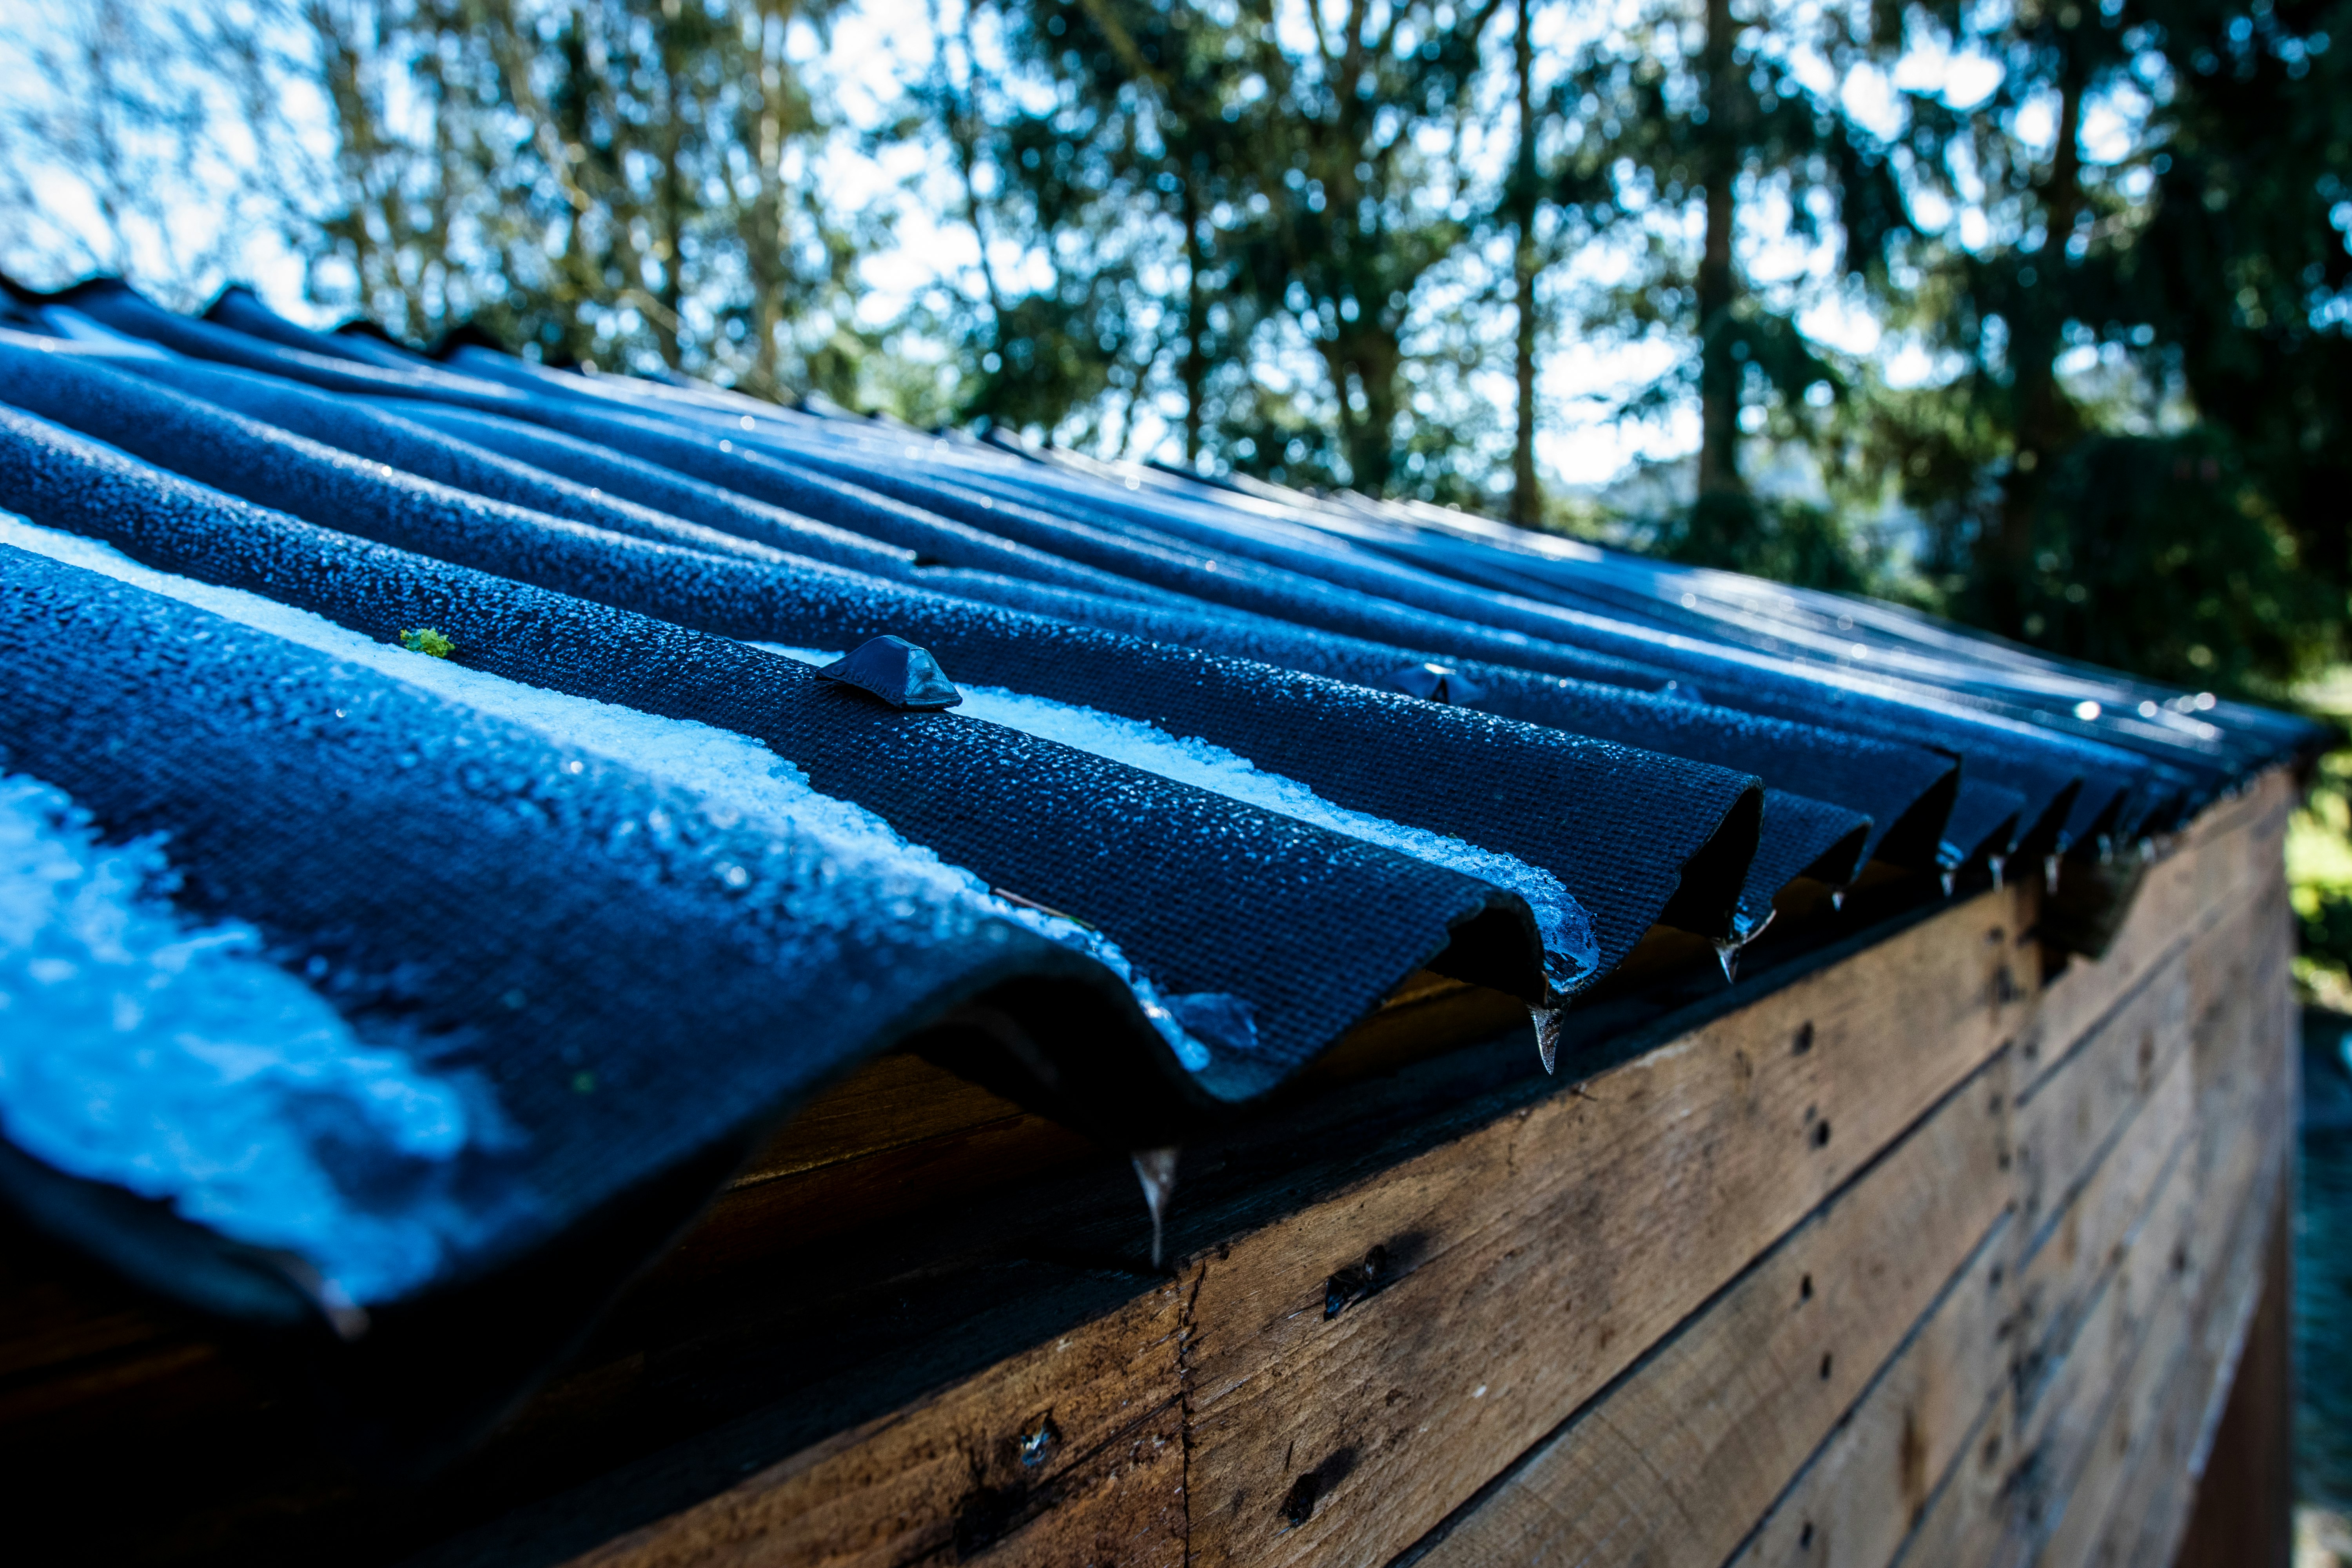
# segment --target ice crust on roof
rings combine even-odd
[[[1073,921],[1000,898],[978,876],[900,837],[886,820],[862,807],[816,791],[802,770],[759,742],[735,731],[538,688],[462,665],[462,646],[452,659],[432,658],[366,637],[323,617],[253,594],[150,569],[104,544],[0,512],[0,541],[163,595],[356,665],[611,761],[694,795],[719,826],[768,823],[822,846],[833,884],[845,890],[884,889],[878,903],[898,920],[912,922],[927,909],[935,912],[933,935],[944,941],[982,916],[994,916],[1094,957],[1120,976],[1185,1068],[1197,1073],[1211,1065],[1211,1050],[1179,1024],[1154,987],[1109,938]]]
[[[1295,779],[1260,768],[1249,759],[1199,738],[1180,738],[1150,724],[1091,709],[995,688],[963,685],[960,713],[1081,750],[1456,871],[1518,894],[1532,910],[1545,950],[1548,972],[1557,983],[1588,973],[1599,964],[1599,946],[1589,914],[1553,874],[1522,860],[1457,838],[1338,806]],[[820,667],[838,657],[825,652],[766,643],[753,645]]]
[[[64,792],[22,774],[0,776],[0,1125],[13,1143],[57,1169],[167,1202],[182,1215],[254,1247],[293,1253],[319,1273],[320,1298],[331,1307],[389,1299],[435,1274],[447,1253],[480,1243],[511,1205],[488,1215],[456,1196],[459,1154],[508,1137],[486,1087],[423,1073],[397,1051],[364,1049],[335,1010],[300,981],[258,955],[256,933],[236,923],[198,926],[184,921],[165,899],[175,879],[158,838],[105,847]]]

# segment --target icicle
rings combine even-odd
[[[1997,855],[1987,858],[1994,890],[2003,889],[2006,857]]]
[[[1564,1009],[1530,1007],[1529,1011],[1540,1060],[1547,1074],[1555,1072],[1561,1031],[1561,1019]]]
[[[1714,946],[1727,984],[1735,984],[1738,954],[1746,946],[1759,939],[1772,923],[1777,915],[1777,910],[1767,907],[1760,920],[1749,921],[1735,914],[1731,934],[1715,940]],[[1840,896],[1843,889],[1836,889],[1832,898]]]
[[[1948,868],[1938,874],[1943,895],[1948,899],[1954,894],[1956,884],[1956,871]]]
[[[290,1252],[270,1250],[261,1255],[311,1301],[340,1340],[349,1343],[365,1337],[371,1327],[370,1314],[349,1296],[338,1282],[322,1275],[310,1262]]]
[[[2045,892],[2053,896],[2058,890],[2060,880],[2061,857],[2054,852],[2044,857]]]
[[[1847,888],[1842,885],[1832,889],[1830,896],[1834,912],[1842,912],[1848,891]]]
[[[1180,1150],[1173,1146],[1132,1152],[1131,1162],[1144,1192],[1152,1224],[1151,1265],[1156,1270],[1162,1263],[1164,1221],[1172,1194]]]

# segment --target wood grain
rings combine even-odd
[[[1972,900],[1627,1063],[1224,1247],[1203,1263],[1186,1364],[1192,1405],[1192,1551],[1201,1563],[1385,1560],[1426,1531],[1756,1258],[1996,1051],[2027,1010],[2026,893],[2017,889]],[[1326,1281],[1381,1247],[1392,1283],[1332,1319],[1325,1315]]]
[[[2203,1463],[2193,1454],[2189,1469],[2196,1477],[2194,1503],[2173,1560],[2177,1568],[2289,1568],[2294,1555],[2294,1419],[2293,1201],[2273,1203],[2261,1296],[2238,1352],[2225,1370],[2226,1400],[2221,1416],[2198,1441]],[[2117,1521],[2128,1520],[2132,1503],[2120,1504]]]
[[[1172,1284],[1152,1290],[1121,1310],[933,1397],[796,1455],[696,1507],[614,1541],[578,1560],[583,1568],[625,1563],[634,1568],[695,1568],[774,1563],[898,1566],[987,1555],[1002,1563],[1115,1561],[1130,1565],[1182,1563],[1182,1418],[1177,1355],[1185,1290]]]
[[[2149,1064],[2157,1079],[2111,1118],[2087,1119],[2083,1112],[2113,1088],[2116,1059],[2137,1067],[2144,1019],[2162,1012],[2168,984],[2152,979],[2017,1110],[2019,1202],[2002,1234],[1988,1237],[1971,1263],[1779,1506],[1766,1517],[1738,1561],[1749,1563],[1879,1565],[1888,1560],[1925,1511],[1928,1483],[1950,1473],[1982,1418],[1986,1390],[2006,1387],[2026,1356],[2033,1326],[2058,1333],[2182,1151],[2191,1123],[2193,1074],[2184,1031],[2170,1037],[2170,1054]],[[1989,1478],[2005,1471],[1998,1433],[1973,1460]],[[2063,1194],[2053,1215],[2032,1195],[2053,1191]]]
[[[2284,1187],[2284,1166],[2275,1162],[2254,1175],[2235,1213],[2210,1226],[2189,1244],[2208,1248],[2206,1256],[2193,1258],[2147,1334],[2122,1386],[2115,1391],[2054,1531],[2038,1560],[2054,1568],[2100,1562],[2121,1563],[2169,1562],[2194,1495],[2192,1461],[2199,1434],[2228,1389],[2223,1379],[2236,1336],[2252,1314],[2262,1286],[2263,1260],[2273,1210]]]
[[[2005,1215],[2007,1052],[2000,1052],[1854,1184],[1802,1223],[1767,1257],[1594,1405],[1528,1457],[1462,1523],[1419,1561],[1434,1568],[1589,1561],[1716,1568],[1734,1548],[1914,1323]],[[1924,1497],[1928,1473],[1915,1465],[1916,1490]]]
[[[2277,932],[2263,924],[2258,886],[2264,858],[2241,857],[2257,873],[2241,884],[2239,907],[2201,910],[2194,930],[2162,947],[2170,961],[2153,965],[2130,959],[2147,951],[2147,932],[2168,918],[2162,882],[2109,956],[2125,958],[2132,990],[2118,1002],[2096,968],[2075,967],[2061,979],[2076,1018],[2089,1009],[2079,1001],[2095,979],[2111,1011],[2082,1038],[2058,1053],[2044,1051],[2042,1072],[2016,1107],[2018,1215],[2005,1232],[1988,1237],[1978,1255],[1749,1539],[1739,1563],[1867,1565],[1887,1563],[1924,1514],[1913,1479],[1921,1471],[1937,1479],[1938,1524],[1908,1557],[1916,1562],[1969,1561],[1951,1527],[1993,1517],[2012,1473],[2015,1382],[2068,1332],[2165,1176],[2186,1157],[2199,1081],[2185,1016],[2208,1012],[2220,997],[2284,992],[2278,974],[2251,975],[2236,961],[2262,945],[2281,955]],[[2240,858],[2231,843],[2206,838],[2203,848]]]
[[[2246,911],[2252,949],[2268,960],[2243,985],[2213,985],[2213,1002],[2192,1027],[2189,1053],[2194,1123],[2151,1203],[2104,1259],[2086,1247],[2082,1257],[2101,1266],[2086,1291],[2071,1283],[2078,1264],[2053,1247],[2028,1266],[2028,1291],[2037,1272],[2056,1275],[2042,1342],[2021,1349],[2014,1373],[1973,1435],[1973,1452],[1937,1496],[1902,1560],[1921,1563],[2019,1562],[2035,1551],[2065,1511],[2108,1396],[2138,1351],[2153,1317],[2181,1295],[2187,1268],[2210,1254],[2203,1230],[2226,1231],[2233,1206],[2284,1137],[2284,1046],[2275,999],[2284,994],[2283,931],[2262,941],[2266,898]]]
[[[2042,1539],[2050,1516],[2019,1511],[2019,1455],[2034,1450],[2081,1462],[2084,1393],[2133,1357],[2165,1304],[2158,1243],[2203,1214],[2180,1194],[2225,1188],[2262,1150],[2244,1116],[2269,1080],[2242,1043],[2271,992],[2278,833],[2291,792],[2274,777],[2201,819],[2154,868],[2106,959],[2046,971],[2023,888],[1967,900],[1786,986],[1193,1254],[1167,1285],[1071,1334],[816,1447],[591,1555],[596,1564],[1386,1562],[1462,1509],[1426,1555],[1443,1563],[1507,1563],[1571,1546],[1595,1561],[1885,1563],[1913,1527],[1982,1550]],[[1049,1415],[1057,1434],[1047,1463],[1022,1468],[1019,1439]],[[2025,1388],[2021,1359],[2039,1345],[2049,1369]],[[1462,1506],[1520,1455],[1528,1459],[1470,1510]]]

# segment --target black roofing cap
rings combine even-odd
[[[1409,666],[1391,673],[1387,679],[1392,689],[1420,698],[1455,706],[1474,707],[1486,696],[1486,689],[1450,666],[1431,662]]]
[[[821,679],[857,688],[898,710],[941,710],[961,704],[963,698],[928,649],[898,637],[887,634],[868,640],[839,660],[815,671]]]

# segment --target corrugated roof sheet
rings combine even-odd
[[[514,1367],[541,1363],[795,1103],[860,1058],[910,1037],[1115,1144],[1157,1147],[1277,1087],[1423,966],[1558,1007],[1603,977],[1660,923],[1736,948],[1801,876],[1842,888],[1869,861],[1945,875],[2105,851],[2168,827],[2319,735],[2300,720],[2063,663],[1879,605],[1653,562],[1433,510],[1223,483],[769,405],[715,389],[557,372],[468,346],[438,363],[364,333],[311,333],[234,290],[194,321],[102,280],[53,297],[16,293],[0,353],[0,543],[4,771],[70,796],[16,795],[21,915],[96,965],[125,964],[56,889],[125,921],[239,922],[266,960],[328,1001],[351,1039],[200,1065],[192,1099],[135,1124],[94,1114],[147,1018],[135,996],[57,1051],[46,1133],[9,1077],[0,1184],[25,1210],[153,1286],[231,1318],[384,1322],[554,1268],[571,1286],[506,1352]],[[326,1207],[305,1219],[172,1142],[172,1121],[262,1084]],[[927,648],[978,715],[895,708],[808,666],[889,636]],[[152,834],[178,885],[129,886],[101,847]],[[437,1143],[402,1143],[391,1102],[446,1109]],[[449,665],[412,651],[425,627],[455,647]]]

